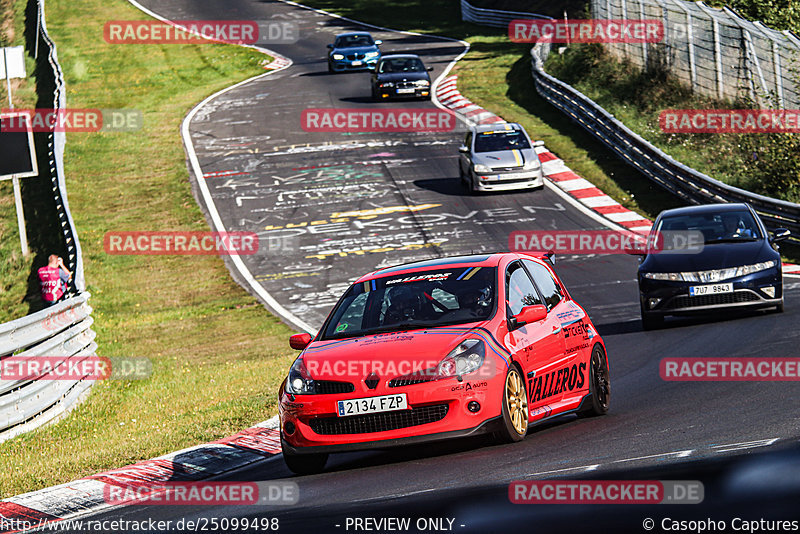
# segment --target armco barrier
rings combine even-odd
[[[546,43],[538,43],[531,49],[533,82],[537,92],[545,99],[598,139],[622,159],[653,181],[680,198],[692,204],[723,202],[747,202],[751,204],[770,229],[787,228],[792,231],[794,241],[800,241],[800,205],[763,196],[730,186],[678,162],[629,129],[590,99],[572,87],[547,74],[543,67],[552,47]],[[497,27],[498,21],[516,18],[537,18],[542,16],[474,8],[462,0],[462,19],[478,24]]]
[[[90,315],[92,310],[87,302],[89,294],[83,293],[49,308],[19,319],[0,325],[0,361],[10,357],[40,357],[56,358],[64,364],[85,358],[94,354],[97,347],[94,341],[95,335],[91,328],[93,321]],[[21,380],[4,380],[0,375],[0,441],[4,440],[39,426],[66,412],[80,395],[92,384],[92,380],[38,380],[34,377]]]
[[[520,12],[502,11],[480,8],[473,6],[466,0],[461,0],[461,12],[463,21],[491,27],[502,28],[507,28],[511,21],[517,19],[550,19],[551,17],[537,14]]]
[[[91,308],[88,304],[89,294],[84,291],[85,285],[81,250],[67,200],[63,161],[66,133],[53,131],[48,134],[48,168],[40,168],[40,176],[30,179],[51,180],[56,212],[63,234],[64,244],[68,254],[65,261],[73,273],[73,286],[78,294],[46,309],[7,323],[0,324],[0,361],[12,356],[56,358],[60,366],[82,360],[96,353],[95,334],[92,330]],[[3,380],[0,375],[0,442],[38,427],[68,412],[92,384],[93,380],[84,379],[64,380]],[[54,42],[49,37],[45,20],[44,0],[36,0],[39,32],[33,45],[38,51],[38,71],[40,87],[48,84],[42,81],[47,77],[54,88],[52,107],[48,104],[41,107],[62,109],[66,106],[64,81]]]
[[[551,76],[544,71],[543,65],[550,51],[550,44],[538,43],[531,50],[533,83],[541,96],[598,139],[622,159],[646,176],[677,196],[693,204],[721,202],[749,202],[770,229],[787,228],[791,230],[795,240],[800,234],[800,205],[763,196],[730,186],[678,162],[629,129],[590,99],[572,87]]]

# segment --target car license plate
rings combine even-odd
[[[499,175],[500,180],[501,179],[517,179],[526,178],[530,176],[524,173],[509,173],[507,174],[503,174]]]
[[[718,284],[698,286],[690,286],[689,291],[689,296],[699,296],[733,292],[733,283],[725,283],[723,284]]]
[[[399,410],[404,410],[408,408],[406,393],[364,398],[337,401],[337,409],[339,417]]]
[[[398,88],[397,91],[398,94],[410,94],[415,92],[415,89],[413,88]]]
[[[363,61],[359,60],[355,61],[352,61],[352,66],[361,66],[363,63]]]

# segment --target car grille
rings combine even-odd
[[[397,81],[396,86],[398,89],[403,88],[416,88],[417,86],[415,82],[411,81],[405,81],[403,82],[398,82]]]
[[[516,166],[514,167],[494,167],[493,166],[492,171],[497,172],[510,172],[519,171],[523,169],[523,167],[521,166]]]
[[[706,295],[694,297],[686,296],[677,296],[670,300],[664,307],[664,309],[677,309],[721,305],[735,304],[761,301],[762,299],[756,294],[751,291],[738,291],[733,293],[727,293],[712,295]]]
[[[428,382],[432,381],[436,379],[437,372],[437,368],[429,368],[416,373],[409,374],[397,377],[388,382],[388,387],[394,388]]]
[[[315,380],[314,382],[316,390],[318,394],[331,394],[350,393],[355,391],[355,387],[352,383],[348,382],[321,380]]]
[[[316,434],[323,435],[356,434],[382,432],[426,424],[442,420],[448,414],[448,404],[443,404],[418,407],[410,410],[406,410],[371,414],[367,414],[345,417],[333,417],[315,418],[310,421],[311,428]]]
[[[356,60],[365,59],[366,55],[363,53],[358,53],[354,54],[348,54],[345,56],[347,60]]]

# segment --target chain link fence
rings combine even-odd
[[[606,48],[617,57],[626,58],[641,68],[664,67],[699,94],[723,100],[750,100],[762,107],[800,109],[800,92],[797,66],[800,59],[800,38],[791,32],[773,30],[760,23],[745,20],[729,8],[715,9],[702,2],[689,2],[681,0],[591,0],[592,16],[597,19],[657,19],[663,22],[665,33],[664,43],[653,44],[627,43],[605,44]]]

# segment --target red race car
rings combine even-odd
[[[291,336],[290,346],[303,351],[294,362],[280,390],[281,443],[286,464],[294,473],[307,474],[323,470],[329,453],[403,445],[491,432],[504,443],[523,440],[530,425],[561,414],[596,415],[607,413],[610,396],[609,369],[604,344],[583,308],[576,303],[553,271],[549,256],[537,257],[514,252],[435,259],[382,269],[362,277],[346,291],[313,339],[308,333]]]

